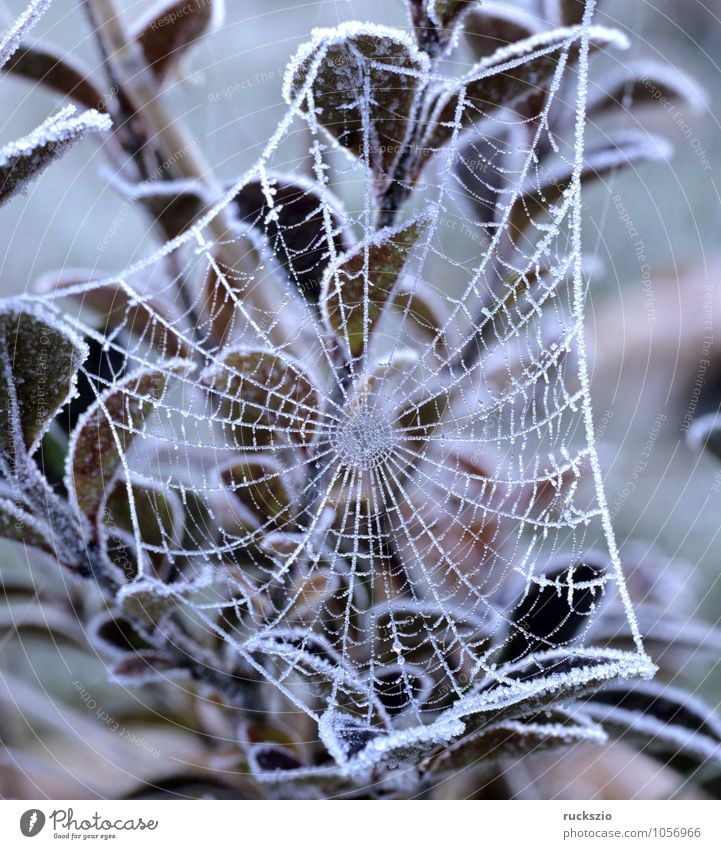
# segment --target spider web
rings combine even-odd
[[[553,696],[571,696],[610,678],[650,673],[621,573],[596,453],[583,326],[586,279],[581,244],[581,184],[589,31],[587,23],[537,48],[556,62],[550,94],[533,117],[508,111],[482,113],[472,131],[461,126],[460,109],[483,111],[461,97],[447,142],[416,184],[408,205],[389,228],[378,230],[370,169],[372,152],[369,75],[359,75],[355,101],[363,103],[363,155],[350,158],[324,130],[312,88],[332,44],[357,32],[348,26],[316,36],[314,53],[301,52],[289,70],[290,79],[305,60],[306,79],[259,161],[198,223],[153,256],[109,280],[75,284],[43,296],[43,303],[99,346],[113,367],[101,374],[87,366],[85,374],[106,413],[110,396],[150,404],[149,416],[108,417],[122,460],[120,476],[107,482],[103,542],[109,560],[120,548],[132,552],[136,573],[120,594],[163,582],[176,589],[185,623],[172,639],[193,639],[213,664],[246,680],[267,710],[301,711],[317,721],[321,739],[342,770],[363,773],[377,764],[416,760],[462,733],[473,717],[532,715]],[[415,234],[387,300],[376,310],[379,283],[374,248],[410,226]],[[622,603],[636,650],[623,652],[593,645],[593,623],[605,603]],[[372,64],[444,91],[459,83],[423,69],[395,66]],[[107,503],[120,490],[130,501],[130,529],[124,532],[108,520]],[[163,390],[153,393],[128,377],[141,372],[162,376]],[[349,255],[355,256],[357,303],[345,297]],[[111,297],[113,321],[104,327],[92,311]],[[509,52],[493,58],[512,70],[530,59]],[[553,128],[571,113],[572,138],[559,140]],[[306,212],[289,227],[284,216],[296,203]],[[319,310],[311,296],[323,277],[325,301]],[[319,235],[298,247],[311,222]],[[572,50],[580,54],[573,74],[566,69]],[[287,191],[288,172],[305,174]],[[381,42],[389,31],[364,25]]]

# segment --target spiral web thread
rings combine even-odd
[[[128,493],[133,531],[125,541],[138,559],[138,581],[147,580],[161,560],[182,588],[186,629],[230,672],[255,681],[267,705],[312,716],[333,758],[351,771],[410,748],[418,754],[461,733],[469,716],[532,700],[543,686],[574,689],[586,674],[566,661],[573,656],[603,662],[605,678],[648,672],[611,529],[594,441],[583,327],[584,280],[580,233],[584,121],[589,22],[554,48],[558,61],[550,95],[535,122],[502,112],[484,115],[481,135],[454,127],[451,140],[425,173],[398,225],[415,215],[424,225],[404,268],[403,292],[425,291],[441,321],[430,329],[411,297],[396,300],[371,327],[369,250],[374,238],[372,189],[365,162],[348,158],[322,130],[312,99],[312,76],[324,62],[322,51],[257,165],[197,225],[153,256],[109,281],[78,284],[43,301],[122,364],[116,380],[86,373],[101,396],[115,390],[148,401],[124,375],[148,368],[168,379],[150,417],[111,424],[123,451],[120,484]],[[308,273],[308,254],[294,255],[283,231],[275,174],[300,172],[322,224],[318,261],[331,269],[337,261],[341,236],[365,257],[362,350],[342,374],[337,351],[351,341],[351,325],[340,295],[336,335],[297,293]],[[544,587],[567,604],[569,616],[583,606],[584,625],[569,641],[562,627],[537,635],[517,612],[531,592]],[[551,145],[556,167],[573,175],[554,203],[525,210],[525,235],[515,239],[509,221],[523,190],[549,183],[536,152]],[[604,653],[592,643],[596,612],[610,600],[624,604],[633,651]],[[124,307],[106,330],[84,308],[108,285],[125,294]],[[185,522],[160,520],[152,545],[141,527],[153,508],[137,504],[140,489],[162,498]],[[261,211],[241,216],[235,200],[252,181],[262,187]],[[554,110],[575,111],[575,136],[563,143],[553,137]],[[506,211],[495,225],[469,217],[468,202],[483,202]],[[515,664],[532,664],[529,652],[547,657],[527,678],[511,674]],[[221,214],[243,217],[221,239],[217,225]],[[218,257],[234,247],[244,266],[229,270]],[[581,49],[575,79],[565,70],[570,50]],[[563,579],[549,576],[549,563],[568,563]],[[412,414],[431,410],[432,426],[418,426]],[[220,314],[231,342],[220,344],[216,333]],[[228,350],[267,353],[230,361]],[[525,145],[508,142],[519,125],[526,133]],[[248,241],[248,222],[268,239]]]

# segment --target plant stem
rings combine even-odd
[[[90,14],[97,24],[108,47],[108,61],[112,67],[112,73],[135,114],[141,116],[151,134],[151,140],[156,143],[162,160],[171,165],[176,178],[197,181],[203,186],[211,207],[221,202],[224,194],[197,142],[185,126],[171,113],[158,89],[158,83],[147,65],[141,46],[127,35],[114,0],[82,0],[91,7]],[[231,269],[244,267],[249,250],[248,243],[238,232],[234,219],[226,209],[222,209],[208,224],[208,229],[215,243],[214,254],[221,264]],[[255,308],[277,319],[270,335],[279,344],[285,344],[293,335],[283,321],[277,320],[279,302],[283,293],[264,281],[264,285],[255,287],[243,295]]]

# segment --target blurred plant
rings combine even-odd
[[[663,156],[665,142],[615,128],[624,103],[698,97],[685,81],[660,66],[639,64],[598,75],[587,89],[587,58],[626,44],[620,33],[590,24],[594,2],[561,2],[519,11],[513,3],[407,0],[412,32],[356,22],[315,32],[290,63],[283,92],[291,110],[253,172],[231,188],[218,185],[195,142],[166,108],[162,92],[195,42],[220,22],[220,2],[161,3],[135,29],[126,25],[110,0],[84,0],[110,88],[53,48],[25,43],[26,28],[48,3],[35,3],[1,44],[7,69],[95,109],[69,124],[65,111],[30,141],[6,148],[2,198],[8,197],[87,129],[115,128],[105,147],[113,162],[113,185],[148,212],[163,247],[153,258],[120,275],[95,280],[81,270],[63,270],[40,281],[43,298],[10,301],[0,308],[1,533],[44,552],[79,580],[36,595],[27,577],[4,578],[9,630],[36,629],[106,655],[115,682],[146,686],[154,698],[137,731],[137,707],[102,718],[95,745],[113,759],[118,740],[107,735],[109,721],[150,745],[132,751],[139,786],[121,782],[121,793],[230,796],[401,795],[432,791],[462,774],[479,793],[514,795],[508,760],[617,734],[715,793],[721,728],[707,708],[664,678],[633,683],[655,671],[639,640],[643,632],[663,673],[672,679],[679,660],[719,643],[716,634],[684,619],[660,618],[652,561],[643,560],[624,583],[604,505],[590,413],[581,331],[580,189],[620,168]],[[313,179],[272,172],[267,166],[297,118],[312,144],[302,160]],[[471,261],[446,255],[439,242],[451,203],[476,250]],[[330,180],[360,173],[361,209],[333,195]],[[8,743],[15,766],[35,788],[53,788],[39,768]],[[460,80],[442,75],[444,61],[468,49],[477,60]],[[184,756],[155,765],[150,750],[160,742]],[[600,554],[586,539],[594,522],[610,553]],[[32,711],[27,684],[14,680],[23,710]],[[588,119],[592,136],[584,154],[582,135]],[[595,507],[582,507],[586,481]],[[581,447],[571,447],[576,427],[584,432]],[[167,720],[151,728],[154,710]]]

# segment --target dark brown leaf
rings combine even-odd
[[[303,764],[292,750],[287,747],[264,745],[250,746],[251,767],[255,767],[254,772],[258,773],[281,772],[293,771],[302,768]]]
[[[587,113],[590,118],[597,119],[607,113],[617,113],[622,109],[635,109],[640,106],[656,104],[661,107],[665,107],[669,104],[679,102],[699,113],[706,107],[706,101],[700,86],[670,65],[645,60],[632,63],[625,67],[597,79],[590,89],[587,104]]]
[[[167,240],[175,239],[191,227],[208,207],[207,200],[201,186],[192,181],[170,180],[158,180],[137,184],[126,184],[117,179],[113,183],[128,200],[142,204],[161,230]]]
[[[133,37],[141,46],[148,65],[159,81],[165,81],[176,68],[188,50],[213,27],[220,5],[214,0],[166,0],[153,9],[149,15],[134,32]]]
[[[105,611],[97,615],[88,623],[87,630],[89,641],[104,654],[111,657],[122,657],[135,652],[149,649],[149,644],[138,632],[133,624],[125,617],[118,612]]]
[[[540,22],[536,17],[513,4],[491,0],[485,0],[478,8],[471,11],[464,20],[463,28],[470,46],[478,59],[492,54],[499,49],[532,36],[540,31]]]
[[[187,676],[186,672],[179,668],[176,661],[157,651],[145,650],[123,657],[118,658],[110,664],[109,670],[112,677],[120,683],[132,686],[137,686],[150,683],[166,682],[170,678],[176,678],[180,676]]]
[[[558,0],[560,8],[560,21],[565,26],[573,26],[581,24],[583,20],[584,14],[587,4],[586,0]]]
[[[309,303],[317,304],[324,271],[333,255],[345,253],[349,246],[339,202],[326,190],[323,197],[315,187],[285,176],[271,176],[270,183],[273,191],[275,216],[266,222],[270,208],[260,180],[252,180],[241,189],[234,199],[240,221],[245,224],[252,225],[265,233],[271,250],[286,272],[288,278]],[[332,232],[328,232],[325,220],[326,212],[330,217]]]
[[[568,644],[582,632],[589,622],[589,618],[603,598],[605,570],[602,565],[581,562],[570,566],[565,564],[552,565],[544,572],[537,576],[537,581],[530,583],[525,593],[513,609],[508,640],[504,646],[503,655],[506,660],[513,662],[530,653]]]
[[[69,97],[89,109],[107,111],[104,94],[91,78],[89,70],[85,68],[72,57],[51,45],[35,43],[31,45],[21,45],[3,71],[41,84],[65,97]]]
[[[463,15],[467,13],[479,0],[428,0],[427,7],[429,16],[437,26],[445,29],[455,26]]]

